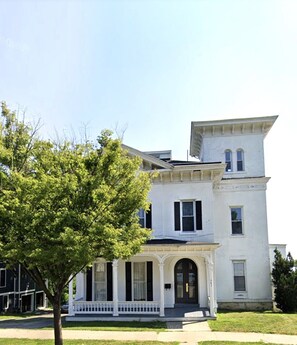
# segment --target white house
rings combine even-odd
[[[191,128],[190,151],[193,161],[176,161],[171,159],[171,151],[141,152],[126,146],[130,154],[141,156],[144,170],[156,170],[160,173],[154,180],[150,194],[151,210],[146,214],[140,211],[140,222],[146,227],[153,229],[153,238],[143,247],[141,252],[126,262],[122,260],[107,262],[100,258],[94,262],[92,269],[77,275],[75,300],[72,296],[72,284],[70,288],[69,314],[77,316],[82,314],[119,316],[124,315],[157,315],[163,318],[167,312],[176,310],[180,306],[191,306],[195,308],[208,310],[210,316],[214,316],[217,308],[246,309],[270,309],[272,305],[269,250],[266,205],[266,185],[270,178],[265,176],[264,161],[264,139],[278,116],[198,122],[192,122]]]

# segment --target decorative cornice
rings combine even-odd
[[[156,184],[174,183],[195,182],[204,182],[208,181],[213,183],[215,179],[219,179],[220,176],[221,175],[210,171],[205,171],[201,170],[197,171],[177,171],[171,170],[173,171],[165,171],[159,172],[159,174],[153,179],[153,183]]]
[[[208,181],[216,183],[220,181],[224,175],[225,167],[225,163],[216,163],[212,164],[205,164],[193,165],[179,166],[175,166],[170,169],[158,170],[158,175],[154,178],[153,182],[154,184],[167,183],[197,182],[203,182]]]
[[[269,177],[257,177],[255,178],[233,179],[223,180],[220,182],[214,185],[214,190],[219,192],[232,191],[249,191],[260,190],[265,191],[267,187],[267,184],[270,179]]]
[[[158,252],[193,252],[198,252],[213,251],[221,246],[220,245],[219,243],[199,242],[188,242],[184,244],[165,244],[147,245],[143,245],[141,254],[144,255],[145,253]]]
[[[260,117],[231,119],[210,121],[193,121],[191,124],[190,156],[201,158],[201,151],[203,139],[205,137],[218,137],[238,135],[257,134],[261,134],[265,137],[273,125],[279,115],[273,115],[275,116]]]

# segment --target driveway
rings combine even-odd
[[[0,329],[14,328],[19,329],[39,329],[49,327],[53,327],[53,314],[44,314],[42,315],[34,316],[21,319],[0,320]],[[62,321],[64,317],[65,319],[65,315],[62,315]]]

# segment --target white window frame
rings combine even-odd
[[[196,232],[196,200],[181,200],[180,203],[180,219],[181,231],[185,233],[191,233]],[[187,216],[184,216],[183,213],[183,203],[192,203],[193,207],[193,229],[191,230],[184,230],[183,223],[183,219],[184,217],[187,218]],[[188,218],[190,217],[189,215]]]
[[[234,236],[243,236],[244,234],[244,226],[243,221],[244,217],[243,206],[230,206],[231,225],[231,235]],[[234,209],[240,209],[241,211],[241,221],[240,219],[241,225],[241,233],[233,233],[233,223],[237,220],[233,221],[232,216],[232,210]],[[239,224],[239,221],[238,222]]]
[[[244,161],[244,150],[240,148],[236,150],[236,168],[238,172],[243,172],[245,170]],[[238,168],[238,164],[240,161],[242,165],[242,169],[240,171]],[[238,160],[238,155],[239,151],[241,154],[241,160]]]
[[[7,272],[6,268],[0,268],[0,287],[2,288],[6,287],[7,281]],[[3,270],[4,272],[4,285],[1,279],[2,273]]]
[[[147,266],[145,261],[134,261],[136,262],[132,262],[131,269],[132,270],[131,274],[132,292],[132,301],[139,301],[139,302],[143,301],[147,301]],[[145,295],[144,300],[135,300],[135,273],[134,275],[135,269],[135,265],[137,264],[142,264],[144,267],[144,280],[143,282],[145,287],[144,292]]]
[[[146,228],[146,213],[144,209],[142,207],[138,212],[139,222],[142,228]],[[141,220],[143,220],[143,225],[141,221]]]
[[[94,263],[93,276],[93,284],[94,288],[93,289],[94,293],[93,300],[96,301],[107,301],[107,263],[105,262],[100,262],[100,261]],[[105,295],[106,293],[105,299],[102,299],[98,300],[96,295],[97,293],[96,287],[98,283],[105,283]],[[105,268],[104,269],[105,280],[103,281],[96,280],[96,271],[98,266],[96,265],[101,265]]]
[[[9,305],[10,301],[9,298],[9,294],[5,294],[7,295],[3,295],[2,298],[3,306],[3,310],[7,311],[9,309]],[[6,298],[6,302],[5,300]]]
[[[233,155],[232,150],[228,149],[227,148],[224,152],[224,158],[226,165],[227,163],[225,171],[226,172],[228,173],[233,171]],[[230,160],[227,160],[226,157],[228,152],[230,155]],[[230,164],[230,169],[228,169],[228,164]]]
[[[246,265],[246,260],[232,260],[233,276],[233,287],[234,293],[239,294],[243,294],[244,297],[247,292],[247,282]],[[235,276],[236,277],[244,277],[244,290],[236,290]],[[242,264],[243,266],[243,275],[235,275],[235,265],[237,264]]]

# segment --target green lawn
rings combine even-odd
[[[102,340],[64,340],[64,345],[164,345],[164,342],[152,341],[116,341],[112,340],[108,341]],[[51,340],[19,339],[0,339],[0,345],[53,345],[55,341]],[[178,342],[166,342],[166,345],[178,345]]]
[[[81,330],[104,331],[156,331],[158,332],[167,330],[166,322],[153,321],[155,322],[141,322],[137,321],[133,322],[122,321],[124,322],[110,321],[95,321],[77,322],[72,321],[68,322],[63,322],[63,329]]]
[[[289,314],[270,312],[219,312],[217,316],[217,320],[213,320],[207,321],[212,331],[235,332],[250,332],[261,333],[280,334],[297,335],[297,314]]]

